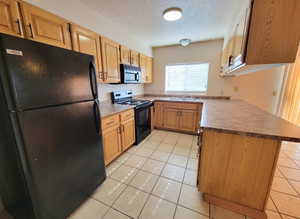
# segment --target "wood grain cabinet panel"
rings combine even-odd
[[[126,64],[130,65],[131,63],[131,54],[130,49],[124,46],[120,46],[120,56],[121,64]]]
[[[140,65],[140,61],[139,57],[140,55],[137,51],[131,50],[130,53],[131,61],[131,65],[133,65],[139,67]]]
[[[201,149],[201,156],[199,160],[198,181],[198,190],[204,193],[204,199],[212,204],[222,207],[253,218],[267,218],[265,214],[266,203],[267,203],[280,149],[281,142],[275,139],[262,138],[253,136],[246,136],[211,130],[204,130],[200,145]]]
[[[147,57],[147,61],[146,72],[146,79],[145,83],[152,83],[153,77],[153,58],[151,57]]]
[[[18,5],[18,2],[13,0],[0,0],[0,32],[3,33],[12,35],[22,37],[24,36],[22,26],[20,13]]]
[[[120,69],[120,55],[119,44],[107,38],[101,36],[102,61],[103,65],[104,83],[117,83],[121,82]]]
[[[154,117],[155,121],[154,122],[154,126],[157,128],[162,128],[163,126],[163,103],[159,102],[155,102],[154,105]]]
[[[124,151],[126,150],[135,143],[136,138],[135,133],[135,121],[133,116],[132,118],[121,123],[122,131],[122,150]]]
[[[102,127],[103,143],[105,163],[107,165],[115,159],[134,144],[136,140],[135,127],[135,123],[134,110],[131,109],[105,118],[101,120]]]
[[[21,7],[24,21],[26,37],[33,40],[55,46],[64,48],[71,49],[71,43],[69,27],[69,22],[53,14],[31,5],[23,2],[20,3]]]
[[[146,82],[147,74],[147,56],[146,56],[142,54],[140,54],[139,59],[140,66],[142,74],[141,76],[142,80],[142,82]]]
[[[186,131],[195,132],[197,128],[197,122],[201,122],[196,120],[198,119],[198,113],[197,111],[187,110],[181,110],[179,116],[179,125],[180,129]]]
[[[164,108],[163,115],[163,119],[164,123],[163,124],[164,128],[171,129],[179,130],[179,115],[180,111],[177,109],[168,108]]]
[[[120,155],[122,153],[121,136],[120,126],[114,126],[103,130],[103,141],[104,155],[105,165],[107,165]]]
[[[101,82],[102,78],[102,61],[101,52],[100,37],[98,34],[87,29],[79,26],[75,24],[71,24],[71,31],[73,47],[73,50],[84,53],[94,56],[94,60],[97,72],[98,72],[98,78]]]

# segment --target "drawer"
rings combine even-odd
[[[105,118],[101,121],[102,126],[102,130],[115,126],[119,126],[120,124],[119,118],[119,114],[118,114],[116,115],[115,115]]]
[[[122,122],[130,119],[134,118],[134,110],[129,110],[120,114],[121,116],[121,120]]]

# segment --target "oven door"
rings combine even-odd
[[[137,145],[145,139],[151,132],[151,113],[150,109],[152,105],[152,103],[145,106],[140,107],[135,109],[135,114],[136,132],[136,143]]]

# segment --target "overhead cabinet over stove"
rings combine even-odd
[[[300,0],[242,0],[243,4],[239,9],[239,13],[230,30],[224,40],[224,44],[221,67],[221,76],[235,75],[247,73],[274,67],[287,63],[291,63],[295,61],[300,37],[300,24],[299,20],[300,8]]]

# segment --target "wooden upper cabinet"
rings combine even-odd
[[[100,36],[96,33],[84,28],[79,26],[75,24],[71,24],[71,34],[72,38],[73,50],[84,53],[94,56],[94,60],[97,72],[98,72],[98,78],[101,82],[102,78],[102,60],[101,53]]]
[[[119,44],[107,38],[101,36],[102,61],[103,65],[104,83],[118,83],[121,81],[120,72],[120,55]]]
[[[235,19],[231,26],[232,26],[224,40],[222,63],[222,76],[235,75],[253,72],[281,65],[285,63],[291,63],[295,61],[296,56],[300,39],[300,24],[299,20],[300,8],[300,0],[245,0],[239,9],[240,14]]]
[[[153,76],[153,58],[151,57],[147,57],[147,61],[146,74],[146,81],[144,82],[148,83],[152,83],[153,78],[152,74]]]
[[[33,40],[55,46],[64,48],[71,49],[71,44],[69,28],[69,22],[53,14],[36,7],[24,2],[20,2],[21,7],[24,21],[26,37]]]
[[[131,50],[130,53],[131,60],[131,64],[138,67],[140,66],[140,56],[139,58],[140,54],[139,53],[133,50]]]
[[[130,65],[131,63],[131,58],[130,49],[124,46],[120,46],[120,56],[121,64],[126,64]]]
[[[18,5],[18,2],[13,0],[0,0],[0,32],[3,33],[12,35],[22,37],[24,36],[22,27],[21,18]]]
[[[147,74],[146,76],[147,72],[146,74],[147,70],[147,56],[146,56],[142,54],[140,54],[139,58],[140,66],[142,73],[141,78],[142,76],[142,82],[146,82],[146,78]]]

